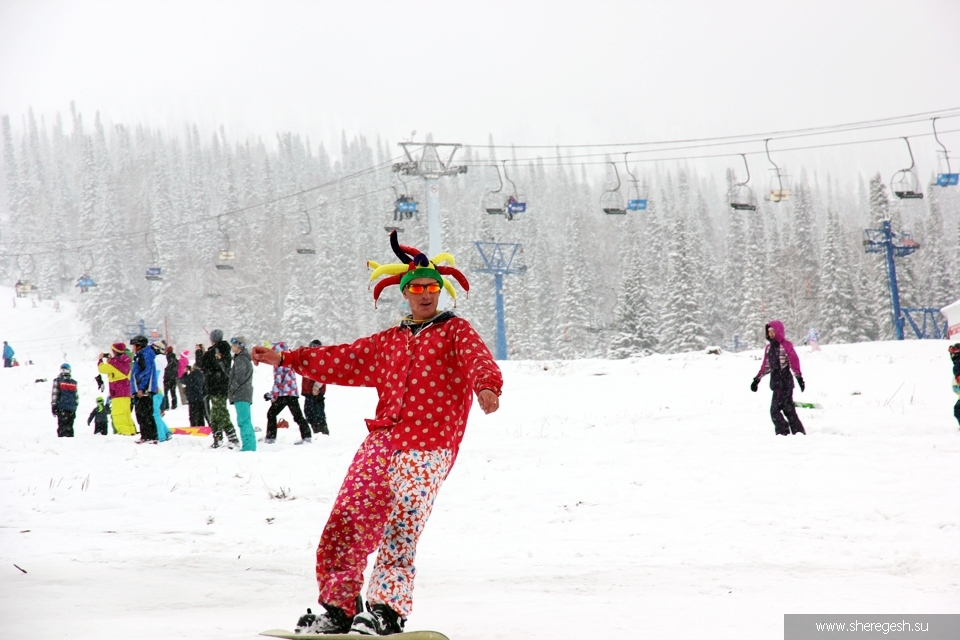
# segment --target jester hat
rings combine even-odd
[[[457,295],[449,280],[443,276],[449,276],[456,280],[465,291],[469,292],[469,283],[463,273],[454,267],[455,258],[450,253],[441,253],[431,259],[418,249],[400,244],[397,235],[397,230],[390,232],[390,244],[395,254],[402,262],[382,265],[371,260],[366,263],[373,271],[370,277],[371,282],[387,275],[374,285],[373,295],[375,306],[383,290],[388,286],[399,285],[401,290],[412,280],[418,278],[432,278],[442,285],[449,295],[455,300]]]

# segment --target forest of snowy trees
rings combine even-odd
[[[123,328],[143,317],[149,326],[167,323],[173,344],[186,346],[205,339],[205,331],[215,328],[256,341],[283,339],[295,345],[317,337],[325,343],[348,341],[396,322],[403,308],[396,288],[388,289],[374,311],[365,261],[394,262],[383,226],[391,222],[395,193],[410,193],[423,202],[423,183],[409,178],[404,186],[391,170],[398,148],[386,140],[344,136],[336,151],[289,132],[270,141],[229,139],[224,130],[202,137],[194,125],[172,132],[106,122],[74,112],[48,121],[31,113],[2,120],[4,197],[0,212],[0,282],[31,279],[43,299],[74,291],[77,278],[86,271],[99,285],[78,298],[99,344],[124,337]],[[472,271],[479,259],[474,240],[521,242],[526,273],[504,278],[510,359],[615,357],[696,350],[738,339],[759,346],[764,322],[777,317],[785,322],[790,339],[799,340],[814,325],[827,343],[890,339],[893,333],[883,257],[863,252],[862,233],[886,218],[912,232],[921,250],[898,261],[903,306],[942,307],[960,295],[960,188],[925,187],[924,200],[900,201],[890,195],[887,176],[866,176],[850,187],[832,177],[796,172],[791,200],[775,204],[762,202],[756,211],[732,211],[726,201],[735,174],[702,176],[680,163],[651,167],[639,177],[649,188],[649,210],[608,217],[597,205],[605,180],[574,160],[520,160],[509,170],[528,200],[528,211],[511,221],[483,213],[479,204],[486,190],[497,187],[496,162],[505,158],[492,147],[462,148],[455,163],[470,166],[466,174],[441,180],[443,243],[473,284],[469,297],[460,295],[457,312],[471,320],[492,347],[495,340],[493,277]],[[403,223],[402,242],[427,250],[425,212]],[[234,251],[233,271],[214,268],[223,250]],[[148,267],[162,267],[163,280],[148,282],[143,275]]]

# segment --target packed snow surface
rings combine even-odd
[[[960,432],[955,420],[945,341],[826,345],[819,354],[797,346],[808,388],[796,397],[823,407],[800,411],[808,436],[774,437],[768,411],[770,390],[748,391],[761,353],[661,355],[623,361],[505,362],[502,409],[487,417],[475,407],[462,449],[419,546],[415,607],[408,629],[439,629],[455,640],[510,638],[578,639],[603,628],[605,637],[765,639],[782,637],[783,613],[957,613],[960,589]],[[327,408],[331,434],[307,446],[293,446],[297,430],[281,431],[278,443],[251,453],[209,449],[210,438],[180,436],[159,445],[135,445],[132,438],[95,436],[85,422],[96,397],[94,356],[109,345],[87,345],[73,305],[22,300],[0,306],[0,336],[35,364],[0,371],[0,638],[254,639],[260,630],[291,626],[315,602],[314,551],[334,496],[376,404],[370,389],[328,388]],[[73,365],[82,395],[74,439],[58,439],[49,406],[50,382],[64,358]],[[266,404],[259,397],[269,388],[271,371],[261,366],[256,373],[254,424],[265,428]],[[185,407],[166,414],[169,426],[187,425]],[[12,290],[2,289],[0,299],[13,300]]]

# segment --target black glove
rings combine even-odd
[[[805,389],[805,383],[802,376],[800,375],[799,374],[796,378],[801,391],[802,393]]]
[[[752,392],[757,392],[758,390],[760,379],[759,377],[755,377],[752,382],[750,388]]]
[[[265,392],[263,397],[265,401],[272,402],[272,398],[271,393],[267,392],[266,394]]]
[[[95,378],[99,391],[101,391],[102,392],[104,388],[104,384],[102,376],[99,373]]]

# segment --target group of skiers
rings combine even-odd
[[[173,348],[158,340],[152,343],[143,335],[132,337],[129,350],[123,342],[113,343],[110,352],[99,355],[97,383],[102,391],[106,375],[109,387],[109,398],[99,397],[87,423],[96,420],[95,433],[106,435],[108,413],[117,434],[133,436],[140,433],[139,443],[157,443],[171,439],[171,432],[164,420],[165,412],[178,408],[178,399],[189,407],[190,426],[196,427],[209,426],[213,435],[213,449],[224,445],[244,451],[256,451],[256,438],[250,410],[253,397],[253,366],[244,336],[237,336],[225,342],[222,330],[210,331],[210,347],[197,344],[194,365],[189,364],[189,350],[176,355]],[[306,378],[298,389],[296,376],[289,367],[279,366],[274,369],[274,385],[264,398],[272,403],[267,414],[267,431],[263,443],[270,444],[276,441],[279,414],[285,408],[289,409],[300,430],[300,440],[294,444],[310,443],[314,433],[329,434],[325,413],[325,385]],[[71,438],[79,396],[70,365],[65,362],[53,384],[51,409],[58,420],[58,436]],[[227,407],[228,403],[234,406],[239,433],[234,429]],[[271,345],[279,352],[288,350],[284,341]],[[305,399],[304,411],[299,407],[299,392]],[[165,358],[165,366],[159,366],[157,360]],[[320,346],[320,340],[314,340],[310,346]],[[136,426],[131,415],[136,415]]]

